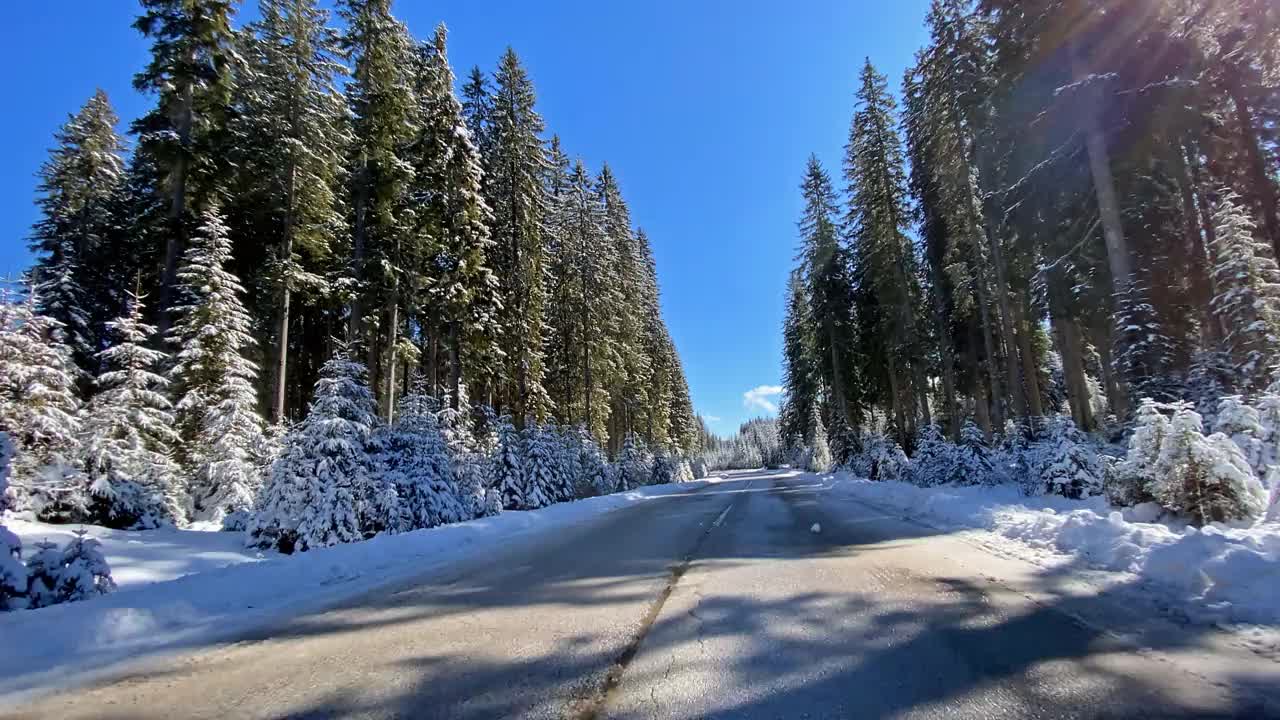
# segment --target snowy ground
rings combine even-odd
[[[1084,565],[1075,574],[1098,585],[1113,585],[1136,580],[1144,595],[1167,613],[1187,622],[1218,625],[1233,631],[1251,648],[1272,655],[1280,654],[1280,523],[1261,523],[1248,527],[1211,526],[1199,529],[1174,521],[1160,521],[1158,508],[1140,506],[1122,511],[1108,506],[1101,498],[1073,500],[1057,497],[1025,497],[1014,487],[953,487],[921,488],[902,482],[871,482],[837,474],[833,488],[845,496],[896,511],[944,530],[973,530],[970,537],[991,550],[1051,567]]]
[[[21,538],[26,554],[35,552],[37,543],[47,540],[63,547],[74,535],[82,526],[89,536],[99,541],[112,569],[113,578],[121,591],[152,583],[170,581],[184,576],[279,556],[273,552],[263,552],[246,548],[243,535],[239,533],[168,529],[143,531],[116,530],[94,526],[57,525],[6,518],[2,523]]]
[[[287,556],[245,550],[242,534],[171,530],[132,532],[87,527],[89,534],[101,541],[120,590],[107,596],[81,603],[0,614],[0,638],[4,638],[0,661],[0,695],[19,693],[97,669],[123,658],[215,641],[275,619],[318,609],[379,587],[480,556],[502,543],[529,543],[618,509],[655,498],[690,492],[710,481],[657,486],[525,512],[506,512],[499,516]],[[4,524],[22,537],[26,548],[43,539],[64,543],[76,526],[54,526],[9,519]]]

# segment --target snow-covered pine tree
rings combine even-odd
[[[1080,498],[1100,493],[1103,487],[1104,467],[1096,450],[1089,445],[1086,437],[1067,416],[1055,416],[1048,419],[1044,439],[1037,443],[1036,465],[1033,469],[1043,492],[1070,498]]]
[[[473,513],[465,510],[455,480],[450,454],[436,416],[436,401],[422,393],[420,389],[401,398],[398,404],[395,423],[381,430],[380,452],[377,459],[378,469],[395,488],[409,528],[426,528],[471,519]]]
[[[537,509],[556,502],[560,483],[559,472],[559,454],[554,438],[546,427],[529,421],[522,432],[523,464],[521,475],[523,485],[522,502],[518,509]]]
[[[463,515],[464,520],[496,514],[502,510],[501,492],[495,483],[497,438],[486,442],[478,439],[469,424],[466,412],[447,406],[437,412],[437,419],[448,451],[453,477]]]
[[[603,451],[590,435],[584,426],[578,425],[571,430],[577,437],[575,444],[579,452],[578,467],[579,471],[576,495],[580,498],[609,494],[615,491],[616,479],[610,469],[607,457]]]
[[[89,599],[94,596],[110,593],[116,589],[116,585],[111,575],[111,569],[101,549],[101,544],[98,540],[88,537],[86,529],[80,528],[73,532],[75,536],[62,550],[61,564],[54,589],[57,602],[74,602]]]
[[[833,461],[828,442],[827,434],[821,418],[821,413],[816,403],[811,410],[808,432],[808,460],[806,470],[811,472],[822,473],[829,471],[832,467]]]
[[[1150,290],[1144,282],[1132,281],[1122,288],[1115,299],[1115,306],[1112,360],[1115,371],[1129,387],[1132,396],[1139,399],[1148,397],[1160,402],[1172,401],[1181,395],[1183,389],[1178,382],[1173,367],[1176,355],[1174,343],[1168,334],[1154,304],[1150,300]]]
[[[967,420],[961,430],[961,438],[955,449],[949,482],[959,485],[969,485],[990,484],[996,481],[997,477],[989,448],[981,430],[973,421]]]
[[[1232,190],[1224,190],[1214,214],[1215,250],[1214,286],[1217,292],[1212,302],[1212,309],[1226,327],[1225,348],[1236,365],[1236,387],[1246,389],[1262,387],[1271,368],[1271,350],[1280,344],[1280,270],[1268,247],[1257,239],[1254,223],[1238,196]]]
[[[558,486],[556,502],[570,501],[580,497],[578,493],[581,484],[582,469],[581,460],[582,450],[580,445],[582,439],[575,428],[567,426],[561,427],[550,424],[549,429],[554,439],[558,455]]]
[[[157,372],[167,356],[147,346],[157,329],[142,322],[143,298],[130,295],[127,314],[108,325],[116,341],[98,355],[105,370],[97,379],[98,391],[88,404],[82,429],[83,461],[92,503],[90,515],[96,523],[117,527],[154,527],[161,524],[183,520],[185,489],[178,467],[170,457],[171,449],[180,439],[173,429],[172,405],[166,394],[169,382]]]
[[[63,549],[48,541],[37,544],[38,551],[27,561],[28,584],[25,596],[29,607],[34,609],[64,603],[84,600],[114,591],[116,587],[99,541],[87,537],[87,532],[82,528],[75,532],[76,536]]]
[[[524,474],[526,466],[525,455],[525,440],[516,429],[509,416],[502,416],[498,421],[497,430],[498,440],[493,459],[494,469],[492,487],[500,493],[503,509],[526,509],[529,501],[527,497],[528,488]]]
[[[90,100],[55,133],[56,144],[39,173],[38,201],[41,216],[32,231],[31,248],[38,258],[31,272],[38,291],[38,313],[57,321],[56,337],[70,348],[75,363],[86,373],[96,371],[95,355],[105,341],[103,323],[113,318],[103,316],[101,308],[117,308],[121,300],[110,291],[117,280],[105,276],[95,260],[113,223],[112,207],[124,177],[124,140],[114,131],[118,121],[105,92],[99,88]]]
[[[19,507],[33,509],[41,518],[68,520],[82,518],[87,500],[78,468],[78,434],[81,428],[80,407],[75,381],[78,374],[70,349],[59,340],[59,321],[35,312],[39,302],[37,293],[33,288],[22,302],[0,297],[0,430],[8,433],[15,447],[12,480]]]
[[[629,433],[624,439],[622,448],[617,458],[616,479],[616,490],[621,491],[632,490],[649,483],[652,477],[653,459],[643,439],[634,433]]]
[[[952,475],[950,466],[955,448],[943,438],[941,428],[935,424],[929,424],[921,427],[918,433],[915,445],[915,452],[910,461],[909,479],[913,484],[923,487],[930,487],[943,484],[949,481]]]
[[[1172,404],[1173,417],[1169,421],[1168,433],[1161,444],[1154,475],[1147,488],[1155,500],[1168,510],[1185,515],[1200,526],[1209,522],[1254,519],[1264,514],[1268,498],[1260,482],[1254,476],[1243,453],[1227,436],[1218,433],[1204,437],[1201,417],[1191,409],[1190,403]]]
[[[1215,419],[1212,426],[1213,432],[1226,435],[1238,446],[1248,462],[1255,476],[1261,479],[1266,476],[1266,469],[1264,439],[1266,433],[1258,409],[1246,403],[1240,395],[1230,395],[1220,399]]]
[[[372,490],[369,445],[376,423],[372,395],[367,385],[365,367],[352,359],[342,347],[323,366],[308,416],[287,435],[281,457],[276,461],[249,526],[249,538],[251,545],[276,548],[287,553],[361,540],[371,524],[370,512]]]
[[[244,356],[253,345],[252,321],[241,299],[245,289],[227,267],[231,257],[231,240],[218,209],[210,207],[202,214],[201,224],[192,237],[177,275],[176,320],[169,337],[177,349],[171,378],[179,399],[176,405],[177,426],[184,440],[179,456],[187,468],[193,520],[221,523],[229,517],[233,520],[229,529],[243,529],[244,515],[252,506],[263,481],[251,452],[260,444],[265,425],[257,409],[257,366]]]

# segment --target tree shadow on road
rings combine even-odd
[[[825,509],[821,534],[806,532],[818,487],[774,489],[793,517],[771,515],[736,539],[729,530],[713,538],[712,521],[735,493],[727,488],[616,517],[610,525],[611,543],[600,542],[599,528],[580,528],[537,547],[513,548],[488,566],[421,584],[379,590],[344,609],[304,617],[253,637],[284,648],[316,638],[351,636],[375,628],[410,628],[425,619],[459,618],[478,623],[474,647],[438,647],[362,669],[371,677],[384,670],[411,681],[392,688],[374,689],[345,678],[325,696],[279,717],[405,717],[478,719],[515,717],[736,718],[1043,717],[1124,718],[1280,717],[1280,710],[1258,698],[1275,691],[1243,678],[1225,691],[1227,702],[1210,708],[1134,669],[1133,647],[1124,639],[1080,620],[1128,598],[1134,589],[1120,584],[1098,594],[1022,604],[1015,613],[992,598],[1004,589],[972,577],[902,578],[924,589],[906,601],[887,603],[875,588],[757,593],[723,586],[695,602],[679,594],[681,574],[697,572],[703,581],[765,557],[781,561],[818,562],[843,555],[881,552],[943,532],[889,518],[842,522]],[[588,613],[620,607],[637,613],[638,640],[600,638],[607,629],[587,624],[534,651],[505,656],[488,645],[482,629],[488,613],[520,609],[533,613]],[[1149,652],[1194,648],[1211,629],[1187,625],[1181,632],[1149,633],[1134,614],[1134,628],[1112,628],[1142,634]],[[665,512],[700,514],[699,521],[656,541],[651,534]],[[675,586],[670,606],[647,625],[638,612],[666,599]],[[713,680],[724,691],[711,698],[699,693],[697,679]],[[648,698],[632,698],[627,688],[648,688]],[[1046,590],[1060,579],[1051,570],[1043,575]],[[560,563],[533,562],[559,553],[567,559]]]

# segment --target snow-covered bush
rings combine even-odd
[[[464,520],[500,514],[503,507],[501,492],[495,483],[496,466],[494,462],[498,445],[496,431],[497,419],[490,408],[483,407],[478,410],[485,420],[483,433],[472,432],[465,412],[450,407],[443,407],[437,414],[437,420],[448,451],[453,477],[453,483],[456,488]]]
[[[19,537],[0,524],[0,611],[18,609],[26,606],[25,593],[27,582],[26,569],[22,562],[22,545]],[[10,474],[13,451],[9,436],[4,432],[0,432],[0,520],[9,506],[8,482]]]
[[[654,462],[652,454],[648,450],[643,439],[633,433],[628,433],[624,439],[623,445],[617,459],[616,467],[617,491],[631,490],[649,483],[652,479]]]
[[[249,538],[252,545],[277,548],[287,553],[360,540],[366,535],[364,526],[377,511],[390,515],[390,510],[374,493],[368,448],[377,421],[364,366],[350,359],[345,350],[339,350],[322,368],[308,416],[287,435],[281,457],[274,464],[257,511],[250,522]],[[381,520],[390,526],[395,520],[386,516]]]
[[[1157,502],[1168,510],[1185,515],[1198,524],[1219,521],[1250,519],[1260,516],[1266,508],[1267,498],[1261,484],[1254,475],[1243,453],[1228,437],[1219,433],[1204,437],[1201,416],[1191,409],[1190,403],[1175,403],[1172,408],[1173,412],[1148,489]]]
[[[615,489],[616,479],[610,469],[607,457],[603,451],[590,435],[585,426],[580,425],[567,432],[577,436],[572,445],[578,452],[578,471],[575,494],[579,498],[611,494]]]
[[[1109,502],[1121,506],[1132,506],[1155,500],[1148,488],[1155,479],[1162,446],[1170,431],[1170,421],[1165,413],[1170,406],[1145,398],[1141,403],[1136,414],[1134,429],[1130,437],[1125,458],[1113,466],[1107,474],[1104,489]]]
[[[851,466],[856,468],[856,475],[872,480],[897,481],[907,478],[909,469],[909,461],[905,453],[894,440],[880,433],[864,433],[861,443],[862,449],[853,459]]]
[[[377,465],[386,482],[395,488],[404,518],[401,524],[410,529],[426,528],[470,519],[470,514],[464,512],[459,492],[454,483],[454,473],[448,450],[435,413],[435,401],[418,390],[400,398],[395,422],[379,431]]]
[[[1044,439],[1037,442],[1032,473],[1040,485],[1043,493],[1060,495],[1069,498],[1079,498],[1101,493],[1105,468],[1096,451],[1070,418],[1062,416],[1049,417]]]
[[[1037,475],[1040,463],[1034,425],[1025,421],[1010,419],[1005,422],[1003,430],[1000,434],[998,443],[991,453],[994,476],[993,482],[998,484],[1009,483],[1018,485],[1024,493],[1030,496],[1041,494],[1044,487]]]
[[[52,543],[44,542],[37,544],[38,551],[27,561],[26,570],[27,575],[26,604],[33,609],[62,603],[79,601],[110,592],[115,589],[109,565],[103,555],[99,541],[87,537],[85,530],[80,529],[65,548],[59,548]]]
[[[812,410],[808,429],[807,448],[808,452],[803,467],[810,472],[820,473],[829,471],[832,467],[834,461],[828,441],[828,436],[822,420],[819,409],[815,403]]]
[[[1260,467],[1267,469],[1258,473],[1260,477],[1266,477],[1268,471],[1271,466],[1280,465],[1280,394],[1268,391],[1260,396],[1256,402],[1259,424],[1263,430],[1260,437],[1261,445]]]
[[[703,457],[700,456],[695,458],[691,462],[691,471],[694,479],[703,479],[709,476],[709,472],[706,461]]]
[[[1269,522],[1280,522],[1280,466],[1276,465],[1271,465],[1266,479],[1270,489],[1270,496],[1268,502],[1268,507],[1264,519]]]
[[[1259,411],[1245,402],[1238,394],[1220,398],[1213,427],[1214,432],[1226,435],[1240,448],[1255,475],[1259,477],[1265,477],[1264,450],[1263,438],[1266,433],[1262,424]]]
[[[955,447],[944,438],[940,428],[935,424],[928,424],[919,429],[915,445],[915,454],[910,458],[909,481],[920,487],[930,487],[943,484],[950,480]]]
[[[950,466],[949,482],[962,485],[993,484],[999,480],[992,459],[992,453],[983,436],[981,429],[971,421],[966,421],[961,430],[960,444],[956,445]]]
[[[653,479],[652,484],[662,484],[692,482],[694,478],[688,460],[662,450],[656,455],[654,460]]]

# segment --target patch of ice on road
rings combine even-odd
[[[810,528],[810,533],[817,534],[821,533],[821,525],[815,522]]]
[[[33,610],[0,613],[0,696],[71,682],[77,674],[104,670],[111,662],[135,658],[167,648],[206,644],[272,621],[314,611],[381,586],[418,577],[434,569],[480,557],[514,541],[526,543],[639,502],[691,492],[708,483],[694,482],[655,486],[523,512],[505,512],[498,516],[397,535],[380,535],[369,540],[287,556],[245,550],[241,533],[202,532],[185,530],[121,531],[87,526],[90,536],[100,539],[120,590],[91,600]],[[5,522],[30,547],[44,538],[62,543],[77,526],[54,526],[6,518]]]

